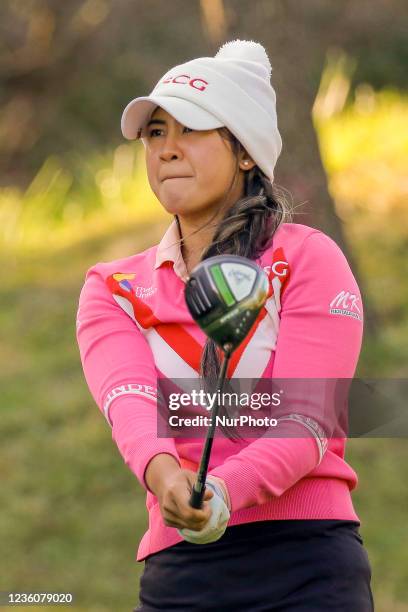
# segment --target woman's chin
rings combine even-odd
[[[205,201],[201,201],[193,191],[193,190],[188,191],[186,190],[182,193],[168,189],[165,193],[163,189],[160,195],[159,199],[162,205],[169,214],[183,216],[187,217],[193,215],[199,215],[210,208],[212,207],[211,202]]]
[[[176,192],[171,193],[167,192],[165,193],[161,192],[159,199],[164,208],[171,214],[177,214],[183,210],[188,210],[189,206],[190,199],[185,194],[175,193]]]
[[[171,198],[167,197],[161,199],[161,204],[169,214],[175,215],[186,216],[193,214],[200,211],[204,206],[197,205],[192,198],[190,199],[184,196],[182,197],[173,197]]]

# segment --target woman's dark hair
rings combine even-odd
[[[292,220],[292,211],[284,197],[278,193],[271,181],[259,167],[255,165],[252,169],[244,172],[244,196],[228,207],[220,222],[216,227],[212,242],[202,254],[201,261],[220,254],[230,254],[239,255],[255,261],[270,245],[275,232],[282,223]],[[213,340],[208,337],[203,351],[200,367],[200,372],[205,390],[214,391],[221,367],[220,357],[222,353]],[[240,171],[239,164],[241,151],[246,151],[241,143],[226,127],[218,129],[220,135],[231,143],[233,153],[236,159],[236,166],[234,176],[224,201],[228,202],[230,193],[234,186]],[[228,415],[225,406],[220,405],[220,414]],[[234,433],[228,427],[229,436]]]

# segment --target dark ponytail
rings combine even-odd
[[[230,206],[216,228],[212,242],[202,254],[201,261],[220,254],[231,254],[243,256],[253,260],[257,259],[271,244],[274,233],[281,224],[292,220],[292,211],[284,198],[278,195],[270,180],[258,166],[254,166],[251,170],[245,171],[244,196]],[[202,378],[204,390],[214,392],[221,365],[220,357],[222,353],[213,340],[208,338],[203,351],[200,367],[200,374]],[[219,132],[222,137],[228,139],[232,146],[232,150],[237,160],[235,176],[230,188],[230,191],[239,173],[239,155],[243,147],[233,134],[226,128],[219,128]],[[227,408],[221,405],[219,413],[228,416]],[[233,436],[233,431],[228,427],[228,434]]]

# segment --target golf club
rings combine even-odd
[[[224,355],[221,369],[217,382],[216,393],[222,390],[230,357],[249,332],[267,298],[269,286],[269,281],[265,272],[256,264],[247,258],[235,255],[219,255],[207,259],[199,263],[192,271],[185,288],[185,301],[192,317],[208,337],[212,338],[222,349]],[[210,414],[211,424],[208,430],[203,450],[196,482],[191,493],[190,505],[195,508],[202,508],[205,484],[219,407],[216,401]]]

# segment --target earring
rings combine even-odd
[[[246,165],[246,167],[249,163],[249,161],[244,161],[244,165]]]

